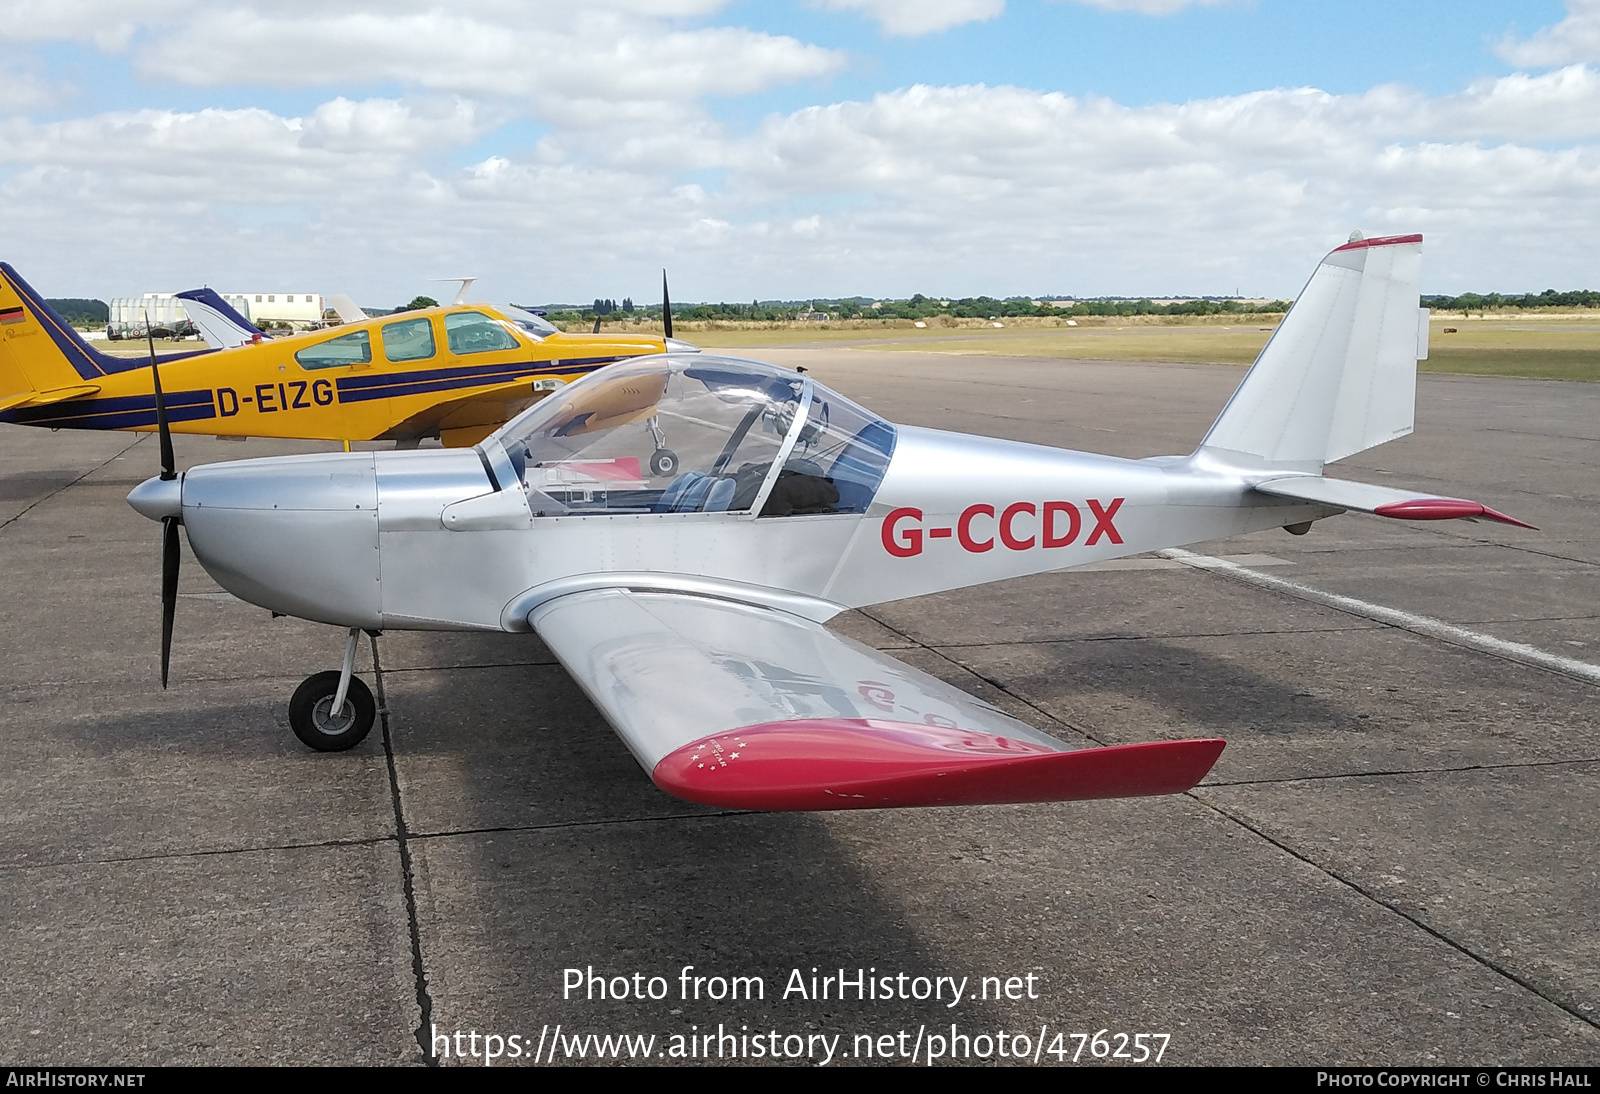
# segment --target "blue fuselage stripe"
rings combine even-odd
[[[0,413],[0,421],[28,425],[80,429],[123,429],[156,424],[154,394],[96,399],[72,400],[36,407],[22,407]],[[202,420],[217,417],[212,390],[165,393],[169,420],[176,422]]]
[[[534,367],[530,361],[494,365],[339,378],[336,383],[340,403],[347,403],[430,393],[495,384],[520,378],[589,372],[623,358],[606,357],[602,358],[567,359]]]
[[[487,386],[522,378],[592,372],[625,357],[611,356],[559,360],[536,365],[527,361],[375,375],[351,376],[335,379],[339,403],[350,403]],[[150,394],[69,400],[41,406],[0,411],[0,422],[57,428],[111,430],[155,426],[155,398]],[[218,418],[214,392],[209,389],[165,393],[169,419],[175,423]]]

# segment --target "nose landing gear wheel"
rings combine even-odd
[[[311,675],[298,687],[289,704],[289,719],[294,733],[307,746],[318,751],[344,751],[360,743],[370,731],[375,720],[376,706],[371,690],[357,677],[351,677],[343,706],[337,713],[331,709],[339,687],[341,671],[330,670]]]

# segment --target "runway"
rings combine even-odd
[[[1163,1064],[1600,1064],[1600,683],[1583,670],[1600,662],[1600,385],[1423,375],[1415,435],[1336,464],[1332,475],[1471,498],[1541,527],[1334,517],[1300,538],[1274,531],[1146,558],[882,605],[831,624],[1057,735],[1089,744],[1219,735],[1230,744],[1201,788],[1170,798],[967,809],[785,815],[716,813],[657,792],[548,651],[531,635],[385,634],[357,665],[382,690],[382,728],[349,754],[309,754],[288,731],[286,702],[301,677],[339,664],[342,635],[234,601],[185,557],[169,692],[159,686],[159,530],[122,501],[157,465],[153,439],[0,427],[0,801],[0,1058],[19,1064],[420,1063],[492,1033],[506,1063],[622,1061],[771,1062],[845,1063],[926,1063],[939,1036],[949,1062],[1109,1063],[1164,1034]],[[739,351],[811,374],[895,421],[1135,457],[1190,451],[1243,374],[1237,367],[952,356],[825,346]],[[181,465],[317,449],[319,445],[177,437]],[[569,968],[643,985],[645,998],[593,999],[569,988]],[[916,982],[966,981],[964,997],[915,998]],[[904,974],[889,998],[837,987]],[[738,976],[762,998],[712,998]]]

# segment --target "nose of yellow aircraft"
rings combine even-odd
[[[146,480],[133,489],[127,497],[128,502],[136,511],[150,519],[158,521],[168,517],[180,517],[182,501],[182,478],[164,479],[157,476]]]

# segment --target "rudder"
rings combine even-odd
[[[1413,432],[1416,361],[1426,355],[1426,312],[1419,308],[1421,235],[1407,235],[1353,241],[1332,251],[1323,260],[1202,443],[1201,449],[1236,465],[1320,473],[1324,464]]]
[[[0,262],[0,401],[15,401],[15,397],[30,392],[47,392],[81,387],[93,383],[111,371],[102,367],[69,324],[30,288],[9,264]]]

